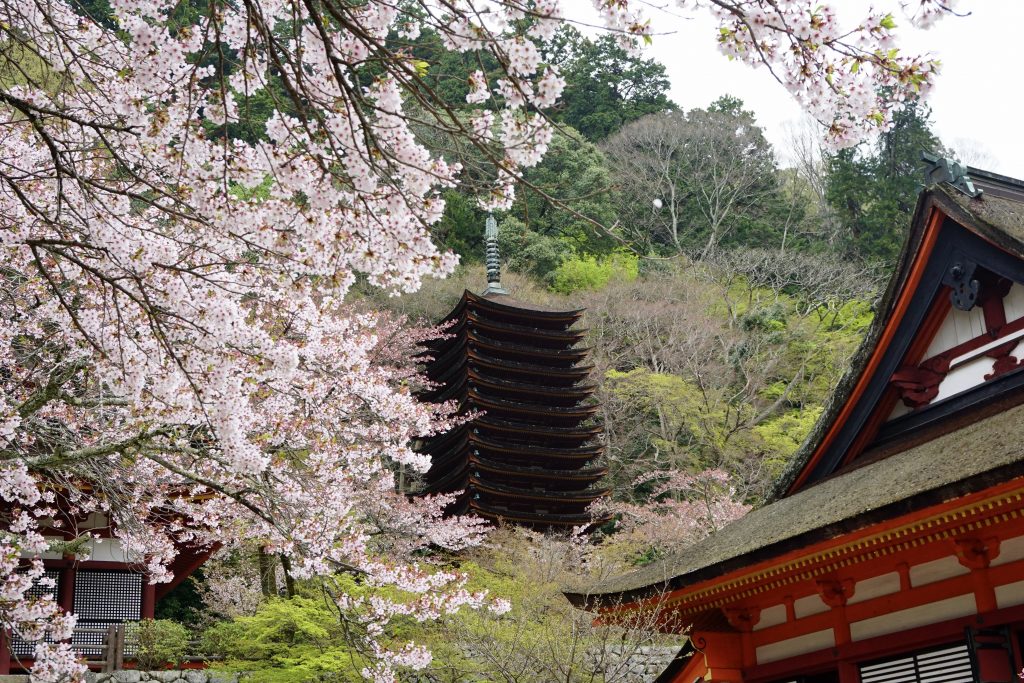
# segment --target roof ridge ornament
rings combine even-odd
[[[483,293],[484,296],[495,294],[507,295],[509,293],[502,286],[500,280],[501,268],[498,241],[498,227],[495,219],[491,213],[487,218],[485,224],[485,248],[487,280],[488,284],[486,289]]]
[[[968,174],[967,168],[952,158],[941,157],[936,154],[922,150],[921,159],[929,165],[925,170],[925,187],[935,184],[946,183],[971,198],[980,198],[983,194],[983,190],[975,187],[972,180]]]

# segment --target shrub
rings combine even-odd
[[[554,272],[553,277],[552,290],[565,294],[587,289],[600,289],[613,280],[630,281],[636,279],[639,271],[639,260],[635,255],[623,252],[618,252],[599,258],[591,255],[587,255],[570,258],[562,262]]]
[[[189,632],[185,627],[174,621],[159,619],[145,619],[135,624],[130,624],[126,632],[126,641],[130,652],[134,649],[136,665],[139,670],[154,670],[163,668],[169,664],[177,668],[185,657],[189,643]]]

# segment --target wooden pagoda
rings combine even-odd
[[[921,194],[908,240],[869,334],[819,422],[765,505],[681,553],[639,571],[567,595],[573,602],[614,620],[652,611],[664,631],[689,634],[689,644],[659,681],[754,683],[1020,683],[1024,631],[1024,182],[931,158],[930,187]]]
[[[421,398],[432,402],[457,401],[460,414],[472,417],[454,429],[424,442],[419,449],[433,458],[422,489],[425,494],[461,492],[450,511],[457,514],[469,512],[496,522],[510,522],[541,529],[587,526],[607,520],[593,518],[587,507],[609,492],[599,484],[607,469],[598,464],[602,455],[601,428],[593,422],[598,406],[592,397],[596,387],[587,381],[592,367],[587,363],[588,349],[579,347],[586,331],[574,328],[583,311],[552,311],[516,302],[501,288],[498,278],[496,232],[492,218],[488,220],[488,289],[481,296],[467,291],[443,323],[448,325],[445,336],[428,344],[426,374],[435,386]]]

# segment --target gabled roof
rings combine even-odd
[[[1024,183],[1016,180],[970,168],[971,177],[985,195],[973,199],[945,185],[935,186],[920,194],[911,229],[888,287],[876,306],[876,315],[863,343],[850,361],[850,368],[833,393],[823,414],[772,490],[768,501],[776,500],[834,474],[855,455],[850,448],[863,449],[874,437],[878,425],[871,427],[867,422],[924,322],[934,302],[948,295],[942,282],[954,262],[975,259],[1017,282],[1024,282]],[[867,426],[875,431],[864,433]]]
[[[1024,183],[970,168],[970,176],[985,195],[974,199],[946,186],[935,186],[920,194],[912,225],[894,274],[876,309],[874,323],[818,422],[775,487],[768,503],[682,552],[629,575],[611,579],[567,598],[581,606],[619,605],[687,588],[815,544],[1013,479],[1024,476],[1024,405],[1024,367],[917,412],[903,421],[913,427],[897,442],[878,446],[880,401],[892,393],[893,375],[915,347],[928,346],[922,327],[942,297],[949,297],[949,273],[956,262],[980,263],[1002,278],[1024,283]]]

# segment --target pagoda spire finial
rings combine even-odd
[[[509,294],[502,286],[500,281],[501,268],[498,244],[498,230],[497,223],[493,215],[489,215],[485,223],[485,244],[486,268],[488,285],[483,294]]]

